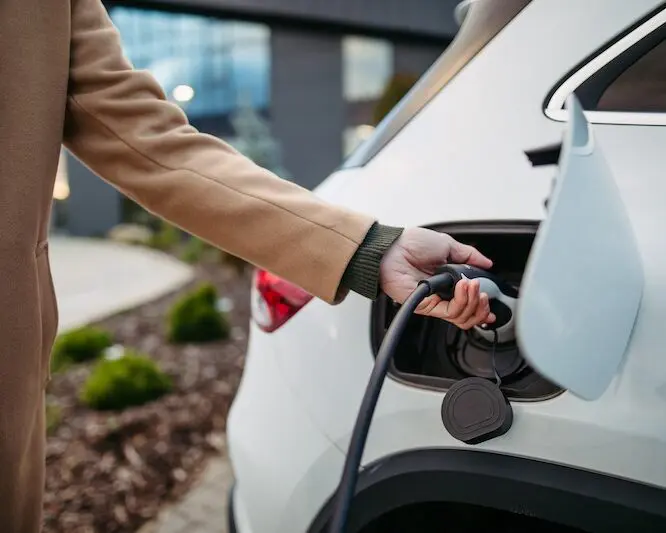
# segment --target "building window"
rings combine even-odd
[[[229,116],[241,103],[260,110],[269,108],[270,92],[270,57],[269,28],[262,24],[233,21],[186,13],[177,13],[130,7],[115,7],[110,10],[111,17],[122,37],[125,54],[136,68],[150,71],[161,85],[169,99],[179,104],[186,112],[190,120],[213,117]]]
[[[393,49],[391,43],[378,39],[356,36],[345,36],[342,41],[343,63],[343,93],[346,101],[353,102],[375,100],[380,97],[387,83],[393,74]]]

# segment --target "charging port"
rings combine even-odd
[[[534,401],[550,398],[562,392],[560,388],[535,372],[523,358],[515,341],[498,344],[495,349],[495,362],[493,367],[492,344],[471,330],[463,331],[442,320],[413,315],[401,340],[389,371],[391,377],[401,382],[415,386],[439,390],[446,390],[459,380],[472,376],[493,379],[496,369],[502,381],[502,390],[510,400]],[[525,267],[538,226],[538,222],[503,222],[493,223],[477,223],[449,224],[431,228],[448,234],[460,241],[474,246],[493,260],[494,265],[491,271],[519,289]],[[371,340],[375,356],[391,322],[399,307],[382,294],[373,305]]]

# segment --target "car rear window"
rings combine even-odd
[[[379,124],[372,135],[351,154],[342,165],[342,169],[364,166],[415,116],[419,113],[432,98],[458,73],[513,19],[529,4],[532,0],[472,0],[469,8],[459,32],[446,50],[395,108]]]

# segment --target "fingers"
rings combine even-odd
[[[491,268],[493,264],[491,260],[482,254],[474,247],[455,241],[450,250],[450,259],[454,262],[462,264],[467,264],[485,269]]]
[[[456,284],[453,299],[448,302],[439,300],[427,299],[417,313],[440,318],[452,323],[461,329],[466,330],[485,323],[489,324],[495,321],[496,317],[490,311],[488,297],[486,293],[480,293],[478,281],[463,279]]]
[[[473,315],[466,321],[457,326],[461,329],[466,330],[478,325],[485,324],[483,323],[489,324],[495,321],[496,317],[490,312],[488,298],[487,294],[484,293],[479,296],[479,302]]]
[[[467,301],[460,314],[455,319],[457,323],[464,324],[472,318],[476,314],[480,299],[479,282],[478,280],[472,280],[467,283]]]
[[[466,279],[462,279],[455,286],[453,298],[449,302],[445,302],[446,309],[444,318],[448,321],[457,324],[463,324],[474,316],[478,305],[480,296],[479,291],[479,282],[475,280],[470,281]]]

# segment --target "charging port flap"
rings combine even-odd
[[[576,395],[590,401],[601,396],[614,378],[623,360],[638,313],[643,289],[643,270],[635,238],[620,192],[577,99],[571,94],[567,103],[569,118],[554,189],[549,204],[548,215],[538,230],[524,273],[517,315],[518,339],[523,355],[539,373]]]

